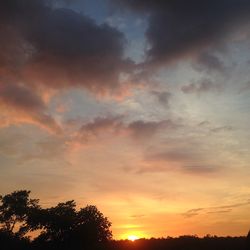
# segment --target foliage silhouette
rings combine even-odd
[[[30,191],[20,190],[4,196],[0,196],[0,203],[1,201],[0,210],[0,220],[1,230],[5,231],[6,233],[13,234],[20,237],[24,236],[30,229],[28,222],[31,213],[35,210],[40,209],[38,204],[39,200],[35,199],[30,199],[29,197]]]
[[[93,249],[94,245],[103,244],[112,238],[112,232],[110,231],[111,223],[95,206],[87,206],[76,211],[76,204],[73,200],[60,203],[53,207],[49,208],[42,208],[39,204],[39,199],[29,199],[30,191],[20,190],[4,196],[0,196],[0,236],[1,246],[8,245],[6,242],[14,242],[19,240],[20,246],[21,248],[22,242],[29,242],[28,238],[25,235],[34,231],[40,232],[30,245],[34,248],[41,249],[70,249],[81,246],[87,248]],[[5,249],[10,249],[9,247]]]

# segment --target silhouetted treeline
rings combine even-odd
[[[194,236],[182,236],[175,238],[170,237],[158,239],[140,239],[133,242],[126,240],[116,241],[112,240],[112,233],[110,229],[111,224],[107,218],[94,206],[87,206],[77,210],[75,202],[73,200],[60,203],[53,207],[47,208],[42,208],[39,204],[39,200],[29,198],[30,191],[20,190],[4,196],[0,196],[0,249],[3,250],[250,250],[250,231],[246,237],[226,237],[208,236],[201,238]],[[36,236],[31,239],[28,235],[35,232]]]
[[[134,241],[136,242],[131,242],[127,240],[123,241],[114,241],[110,244],[110,248],[107,250],[246,250],[250,249],[246,244],[246,237],[220,237],[212,236],[201,238],[194,236],[181,236],[177,238],[170,238],[172,237],[157,239],[141,239]]]
[[[41,242],[31,241],[28,239],[21,239],[10,236],[0,232],[0,249],[5,250],[51,250],[49,249],[58,250],[56,249],[65,250],[249,250],[250,248],[246,244],[246,237],[207,237],[201,238],[190,236],[182,236],[177,238],[145,239],[140,239],[133,242],[128,240],[124,240],[118,241],[110,240],[106,242],[99,242],[83,245],[78,243],[72,244],[74,245],[63,244],[60,242]]]

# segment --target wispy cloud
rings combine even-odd
[[[209,79],[205,78],[200,81],[195,83],[191,83],[186,85],[183,85],[181,88],[182,92],[186,94],[200,94],[208,92],[214,91],[218,92],[221,88],[221,86],[220,85],[215,83]]]
[[[234,208],[242,207],[250,205],[250,200],[248,200],[246,201],[241,203],[237,203],[226,205],[210,207],[203,208],[199,208],[191,209],[182,214],[184,217],[188,218],[202,214],[216,214],[227,213],[231,212]]]

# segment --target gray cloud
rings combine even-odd
[[[159,103],[165,107],[169,107],[170,99],[172,96],[173,95],[169,92],[165,91],[151,91],[152,95],[154,95],[157,99]]]
[[[163,129],[174,129],[178,127],[175,123],[170,120],[165,120],[161,121],[135,121],[129,124],[128,128],[131,132],[133,137],[135,138],[142,139],[146,139],[155,134],[160,130]]]
[[[220,132],[228,131],[232,131],[235,129],[233,127],[229,125],[225,125],[225,126],[216,127],[211,129],[211,132],[217,133]]]
[[[212,174],[216,172],[216,174],[219,170],[221,168],[217,166],[207,165],[185,165],[187,166],[183,166],[182,169],[185,172],[192,174],[194,173],[195,174]]]
[[[237,29],[238,25],[243,25],[249,21],[250,3],[248,0],[232,0],[228,1],[206,0],[205,1],[195,0],[188,1],[182,0],[171,0],[167,1],[161,0],[121,0],[113,2],[122,4],[130,9],[149,16],[148,27],[146,32],[146,36],[150,46],[147,52],[147,64],[156,65],[167,63],[180,58],[196,55],[198,55],[208,48],[216,47],[220,44],[225,44],[228,36]],[[206,63],[212,65],[220,63],[216,59],[211,57],[205,59]]]
[[[31,151],[25,153],[25,154],[18,158],[19,163],[26,163],[27,161],[38,160],[47,161],[51,161],[60,159],[64,159],[64,155],[68,148],[68,142],[66,138],[60,137],[61,138],[52,136],[44,139],[34,144],[34,145]]]
[[[146,156],[147,161],[148,160],[155,161],[178,161],[176,162],[183,161],[188,161],[192,160],[197,159],[197,156],[189,151],[176,149],[175,150],[165,151],[167,152],[156,153],[150,154]]]
[[[160,150],[156,148],[151,147],[145,152],[144,159],[145,163],[151,162],[150,167],[143,167],[138,171],[139,173],[152,172],[177,171],[187,174],[195,175],[208,176],[212,176],[219,173],[223,167],[210,162],[205,156],[204,158],[204,153],[201,147],[197,148],[198,145],[194,146],[191,141],[188,142],[190,147],[178,147],[178,142],[172,141],[172,146],[168,147],[164,150]]]
[[[204,70],[208,72],[209,73],[215,72],[219,72],[221,73],[225,71],[225,67],[224,63],[220,60],[220,58],[215,55],[211,54],[213,53],[204,52],[199,55],[195,62],[194,68],[201,71]]]
[[[111,116],[109,117],[99,117],[95,118],[92,122],[89,122],[81,126],[79,130],[79,136],[81,140],[86,141],[92,138],[109,133],[117,135],[126,134],[132,137],[133,139],[138,140],[148,139],[150,137],[156,134],[158,131],[166,129],[173,129],[178,128],[176,124],[170,120],[154,121],[145,121],[139,120],[133,121],[129,123],[125,122],[123,116],[117,116],[113,117]]]
[[[240,87],[242,88],[239,90],[240,95],[241,93],[245,93],[247,90],[247,93],[250,89],[250,81],[246,82],[243,86],[244,87]]]

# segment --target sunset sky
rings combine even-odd
[[[114,239],[119,239],[134,235],[138,237],[162,237],[188,234],[207,235],[246,235],[250,227],[250,30],[250,0],[244,0],[53,0],[3,0],[0,4],[0,194],[6,194],[19,189],[32,190],[31,196],[39,199],[43,206],[52,206],[63,201],[75,199],[79,207],[89,204],[95,205],[111,220]]]

